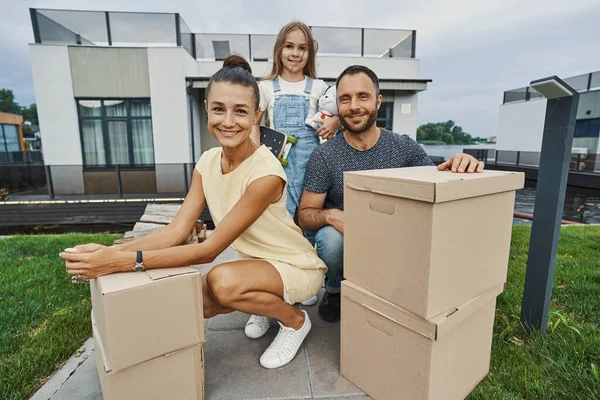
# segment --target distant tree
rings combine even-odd
[[[23,108],[19,104],[15,102],[14,94],[13,94],[12,90],[8,89],[0,89],[0,112],[3,112],[15,114],[21,114]]]
[[[419,127],[417,131],[417,136],[418,140],[430,140],[441,141],[442,137],[445,132],[444,127],[437,123],[429,123]],[[419,131],[420,133],[421,138],[419,138]]]
[[[34,103],[27,108],[23,108],[22,115],[24,119],[24,121],[28,121],[32,123],[34,125],[39,125],[38,121],[37,108],[36,104]]]
[[[449,145],[454,144],[454,138],[452,134],[450,133],[444,133],[442,139],[445,143]]]
[[[420,126],[417,130],[417,141],[421,142],[424,141],[442,141],[447,144],[468,144],[472,142],[472,138],[471,135],[463,131],[462,127],[456,125],[452,119],[445,122],[429,123]]]

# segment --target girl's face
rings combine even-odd
[[[297,73],[303,71],[308,59],[309,46],[305,34],[299,29],[294,29],[287,34],[282,51],[281,56],[283,67],[288,73]]]
[[[211,134],[223,147],[234,148],[248,140],[255,120],[259,111],[255,109],[255,102],[253,88],[226,82],[217,82],[212,84],[208,98],[205,102],[206,109],[208,116],[208,129]]]

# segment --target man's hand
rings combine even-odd
[[[337,230],[344,236],[344,212],[338,209],[327,209],[327,223],[332,226]]]
[[[474,157],[470,155],[463,153],[457,153],[449,159],[437,167],[439,171],[442,171],[450,169],[453,173],[462,173],[466,172],[471,173],[477,172],[478,173],[484,171],[484,162],[478,160]]]

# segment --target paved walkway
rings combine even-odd
[[[288,365],[276,370],[267,370],[260,366],[259,357],[276,335],[278,325],[273,321],[269,332],[262,338],[255,340],[247,339],[242,331],[249,316],[239,312],[218,316],[206,321],[205,364],[205,377],[206,399],[304,399],[308,398],[365,400],[369,398],[357,388],[339,375],[340,343],[340,330],[339,323],[326,323],[317,316],[317,305],[300,308],[306,309],[314,326],[294,360]],[[90,338],[77,353],[67,363],[63,369],[56,374],[33,396],[31,400],[100,400],[102,396],[95,367],[95,357],[93,342]],[[203,274],[215,265],[231,259],[234,253],[230,249],[218,257],[212,265],[198,267]]]

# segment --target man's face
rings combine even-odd
[[[376,94],[375,86],[367,74],[361,72],[353,75],[345,75],[339,82],[337,90],[337,101],[340,121],[346,130],[355,134],[360,134],[366,132],[376,123],[377,113],[382,100],[382,96]]]

